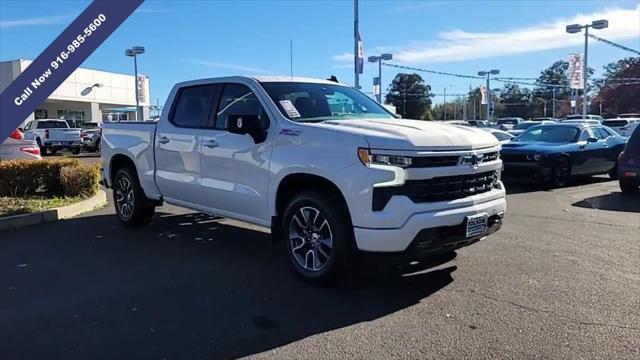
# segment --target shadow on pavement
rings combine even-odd
[[[413,305],[451,283],[454,266],[427,272],[418,265],[410,268],[416,275],[386,279],[360,274],[335,287],[319,288],[301,281],[290,271],[280,244],[272,243],[268,233],[222,224],[213,216],[193,213],[182,215],[158,214],[151,226],[136,230],[122,228],[113,215],[97,215],[3,233],[0,244],[0,351],[6,358],[233,358],[268,350],[317,334],[365,321],[375,320]]]
[[[551,191],[556,189],[550,188],[541,182],[525,181],[518,181],[503,179],[507,194],[516,194],[540,191]],[[612,181],[609,177],[597,176],[577,176],[573,178],[565,188],[570,188],[593,184],[602,183]]]
[[[616,192],[608,194],[586,198],[571,205],[584,208],[618,211],[629,212],[640,212],[640,196],[624,194],[620,192]]]

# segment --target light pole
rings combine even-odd
[[[446,86],[444,89],[443,96],[443,108],[444,112],[443,119],[445,122],[447,119],[446,102],[446,88],[447,90]]]
[[[376,98],[379,103],[382,104],[381,95],[382,86],[381,71],[381,64],[383,60],[387,61],[392,59],[392,54],[391,54],[385,53],[387,54],[382,54],[378,56],[369,56],[367,61],[372,63],[377,62],[378,64],[378,90],[376,94]],[[374,87],[375,85],[375,80],[374,82]]]
[[[140,120],[139,98],[138,89],[138,85],[137,62],[137,55],[145,54],[145,48],[141,46],[135,46],[125,50],[125,56],[133,57],[134,61],[134,69],[135,83],[136,117],[136,121]]]
[[[591,27],[595,29],[603,29],[608,27],[608,20],[596,20],[589,24],[581,25],[577,24],[567,25],[566,28],[566,33],[578,33],[585,29],[584,47],[583,72],[583,119],[587,114],[587,99],[588,85],[587,81],[588,75],[588,29]]]
[[[486,107],[487,109],[487,120],[492,121],[493,111],[492,98],[491,94],[490,81],[490,75],[496,75],[500,73],[499,70],[495,70],[485,71],[480,71],[478,72],[478,76],[486,76],[486,80],[487,102]]]

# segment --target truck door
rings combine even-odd
[[[235,83],[226,83],[223,88],[215,114],[215,120],[211,127],[202,132],[201,156],[202,176],[201,200],[206,202],[205,206],[217,213],[250,221],[267,223],[271,220],[267,214],[267,195],[269,176],[269,165],[272,149],[270,137],[255,138],[249,134],[233,133],[229,131],[229,121],[236,121],[240,117],[247,119],[259,119],[274,127],[256,94],[246,85]]]
[[[200,191],[200,176],[201,172],[200,149],[202,130],[206,128],[209,123],[214,103],[219,91],[219,85],[206,84],[180,88],[173,102],[166,121],[160,121],[157,128],[155,141],[156,183],[161,193],[166,200],[187,205],[201,203],[202,195]]]

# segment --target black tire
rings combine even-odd
[[[608,172],[608,176],[613,180],[617,180],[618,179],[617,168],[617,164]]]
[[[345,267],[353,251],[353,231],[348,210],[341,200],[322,192],[313,190],[306,190],[295,195],[286,206],[280,226],[285,248],[292,267],[296,273],[306,280],[314,283],[325,284],[336,280],[337,276]],[[300,222],[307,224],[306,233]],[[313,210],[317,210],[319,215],[315,216]]]
[[[55,155],[57,152],[57,148],[48,148],[50,156],[51,155]]]
[[[622,192],[626,194],[630,194],[638,192],[638,184],[630,180],[626,179],[620,179],[619,182],[619,186]]]
[[[36,138],[36,142],[40,150],[41,156],[46,156],[47,152],[47,148],[42,145],[40,138]]]
[[[72,154],[76,155],[80,154],[81,148],[79,147],[72,147],[71,150]]]
[[[155,211],[155,206],[145,195],[140,185],[136,171],[128,167],[123,167],[116,172],[113,181],[113,198],[117,216],[124,225],[130,227],[136,227],[145,225],[149,223],[153,216]]]
[[[566,187],[569,183],[571,176],[571,167],[569,159],[565,158],[557,159],[556,165],[550,170],[548,185],[552,188],[559,188]]]

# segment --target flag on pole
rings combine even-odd
[[[356,73],[361,74],[363,73],[364,59],[364,54],[362,42],[359,31],[357,30],[356,35],[357,33],[357,48],[358,50],[356,56]]]
[[[569,74],[570,88],[575,89],[581,89],[584,87],[583,80],[583,54],[569,54],[569,60],[568,58],[569,67],[568,72]]]
[[[378,77],[374,77],[373,80],[373,94],[377,96],[381,94],[380,89],[381,91],[380,82],[380,78]]]
[[[487,104],[487,88],[484,84],[480,86],[481,95],[482,99],[481,100],[481,104]]]

